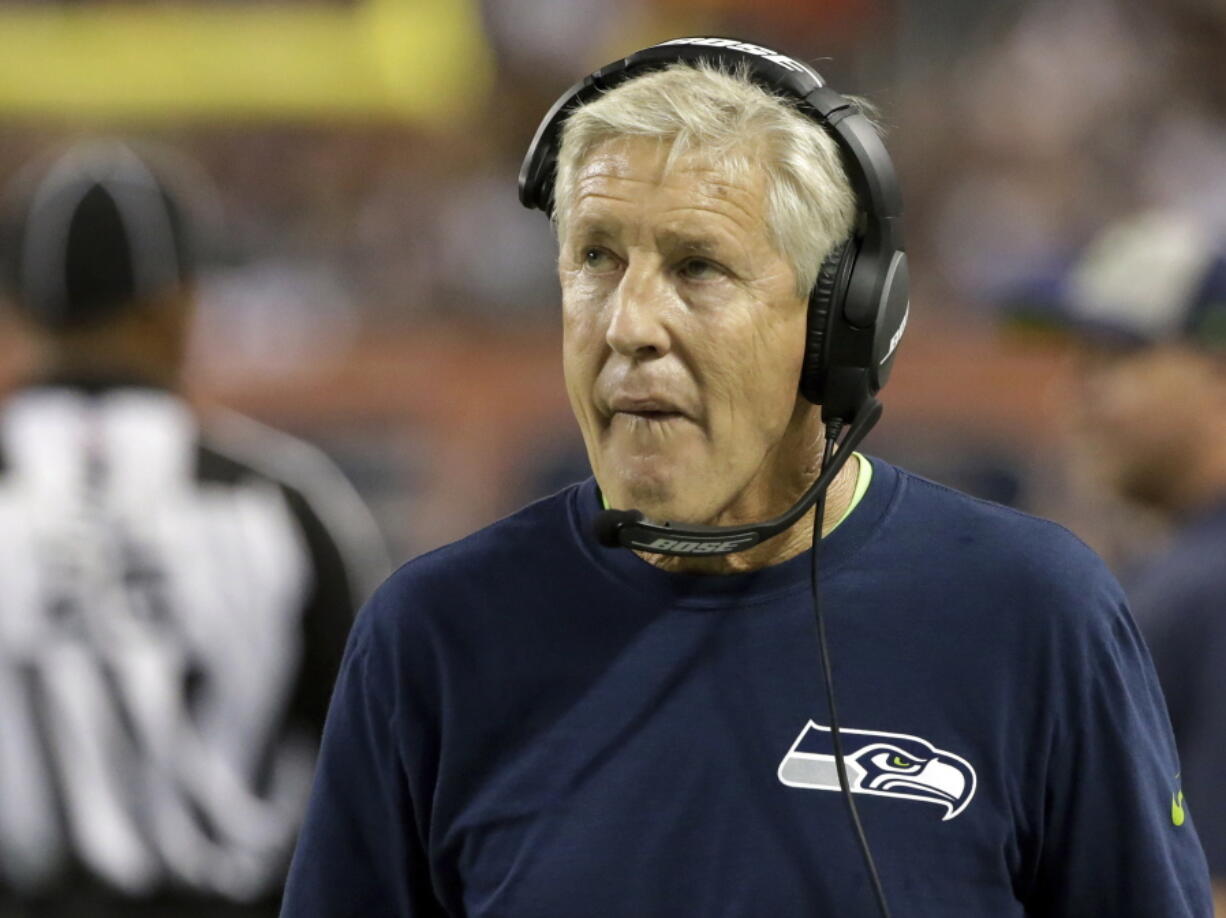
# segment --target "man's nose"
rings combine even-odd
[[[632,262],[624,272],[613,300],[606,337],[609,345],[615,352],[639,360],[650,359],[664,355],[671,349],[671,339],[664,317],[669,306],[670,292],[658,268],[649,264]]]

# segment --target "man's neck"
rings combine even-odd
[[[718,574],[743,573],[782,563],[806,551],[812,546],[815,509],[811,509],[795,524],[784,532],[746,551],[710,557],[677,556],[643,552],[635,552],[645,561],[664,570],[685,573]],[[853,453],[827,489],[821,535],[826,536],[840,522],[851,506],[856,490],[862,458]],[[784,512],[788,507],[782,505],[762,517],[766,518]]]

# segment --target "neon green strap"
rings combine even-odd
[[[846,510],[830,529],[831,533],[848,518],[864,497],[870,485],[873,473],[872,464],[867,458],[857,451],[853,453],[853,457],[857,460],[858,466],[856,485],[852,498]]]

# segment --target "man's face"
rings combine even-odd
[[[1212,368],[1206,357],[1187,348],[1171,345],[1117,351],[1087,347],[1077,352],[1080,369],[1079,400],[1074,404],[1077,442],[1085,460],[1111,490],[1127,499],[1160,509],[1174,509],[1180,482],[1180,470],[1196,447],[1201,412],[1206,410],[1208,394],[1214,385]]]
[[[647,138],[621,138],[598,145],[577,169],[574,202],[560,243],[559,270],[563,294],[564,362],[567,389],[596,476],[611,506],[640,508],[650,516],[692,522],[743,520],[778,502],[781,486],[791,495],[799,456],[812,452],[811,406],[798,403],[797,386],[803,356],[806,300],[795,293],[795,273],[770,242],[764,215],[766,177],[757,167],[739,178],[701,154],[686,154],[666,171],[667,146]]]

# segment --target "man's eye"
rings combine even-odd
[[[611,270],[614,266],[614,262],[610,254],[603,249],[592,247],[584,250],[583,259],[585,267],[592,271],[601,272]]]
[[[680,266],[680,273],[686,278],[692,280],[706,280],[714,278],[720,273],[720,269],[715,263],[703,258],[688,258]]]

